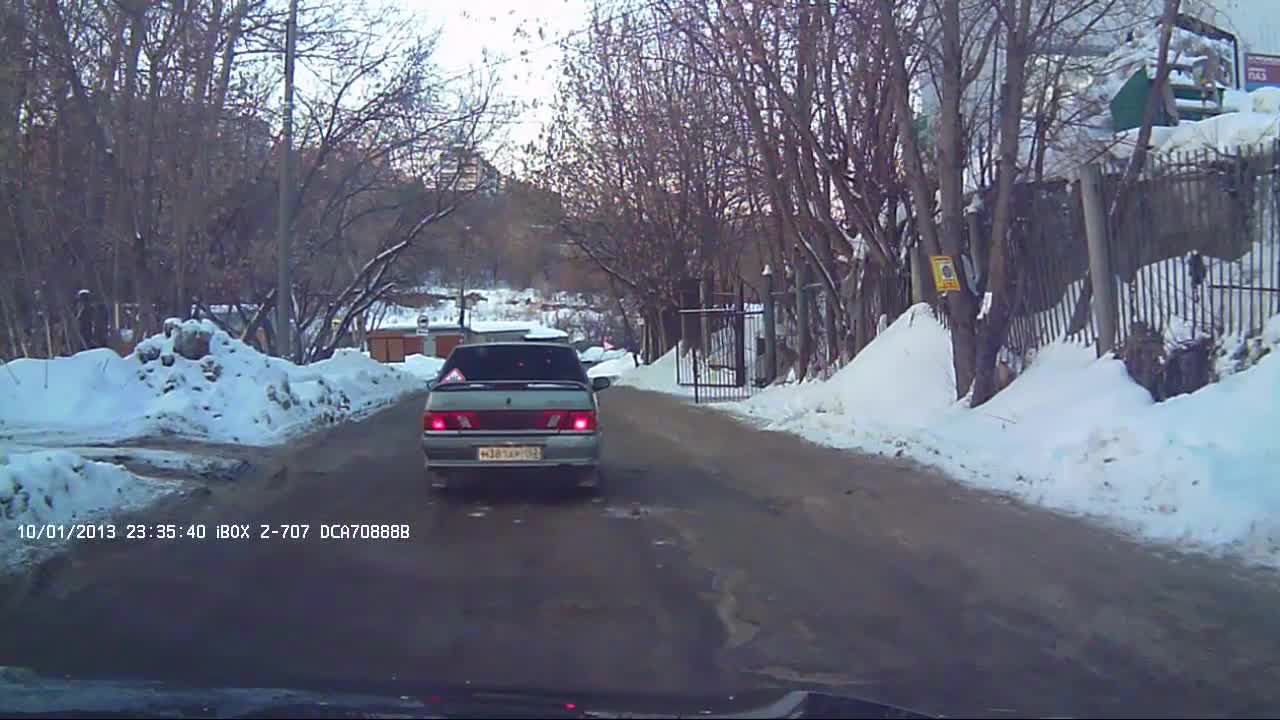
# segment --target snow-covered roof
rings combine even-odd
[[[509,321],[470,320],[468,324],[470,331],[478,333],[501,333],[531,331],[542,327],[537,322]]]
[[[543,327],[537,327],[527,333],[524,337],[531,340],[545,340],[568,339],[568,333],[559,329]]]
[[[376,328],[371,328],[371,330],[393,330],[397,331],[404,330],[417,330],[417,325],[416,321],[412,322],[401,320],[397,320],[392,322],[383,322],[378,324]]]

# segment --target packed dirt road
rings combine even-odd
[[[770,686],[820,687],[944,715],[1273,715],[1280,710],[1280,596],[1274,576],[1221,561],[1159,553],[1108,531],[967,489],[921,468],[820,448],[788,435],[756,431],[720,413],[656,394],[615,387],[602,393],[606,483],[595,497],[542,491],[533,483],[509,483],[453,497],[435,495],[423,481],[419,441],[421,398],[282,450],[243,477],[155,507],[133,522],[205,524],[207,538],[82,544],[7,589],[0,611],[0,663],[71,674],[175,680],[202,684],[340,689],[437,686],[715,693]],[[336,539],[334,524],[403,526],[409,538]],[[258,537],[262,526],[309,525],[307,538]],[[218,524],[248,524],[252,539],[217,539]]]

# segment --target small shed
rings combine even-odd
[[[416,328],[396,327],[384,327],[369,331],[367,335],[367,343],[371,358],[379,362],[390,363],[403,362],[407,355],[423,353],[423,337],[416,334]]]
[[[380,362],[392,363],[403,362],[407,355],[420,354],[430,357],[447,358],[454,348],[461,344],[532,341],[543,342],[568,342],[568,334],[558,329],[544,327],[535,322],[513,321],[472,321],[464,328],[455,322],[435,322],[421,316],[416,324],[397,322],[385,325],[368,333],[368,348],[371,358]]]
[[[383,363],[403,362],[406,355],[421,353],[422,349],[422,338],[413,333],[393,328],[383,328],[368,332],[368,346],[371,358]]]
[[[372,358],[380,362],[403,362],[406,356],[416,354],[432,357],[446,358],[463,339],[463,330],[458,324],[445,322],[429,322],[424,316],[414,324],[400,322],[388,324],[368,333],[368,349]]]

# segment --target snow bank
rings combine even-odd
[[[412,354],[405,357],[404,363],[390,365],[396,369],[407,373],[424,380],[434,380],[446,361],[442,358],[417,354]]]
[[[618,379],[638,371],[642,366],[638,366],[634,354],[629,354],[602,361],[590,367],[587,373],[589,377],[608,377]]]
[[[111,512],[145,505],[171,490],[172,486],[140,479],[118,465],[89,461],[67,450],[48,450],[0,455],[0,563],[15,567],[63,544],[67,539],[55,533],[50,537],[39,529],[100,520]],[[42,534],[34,538],[27,538],[29,526]]]
[[[771,387],[741,404],[740,409],[748,414],[789,422],[809,414],[857,418],[857,422],[841,428],[859,434],[889,433],[920,426],[955,404],[954,373],[951,365],[949,336],[924,304],[912,308],[882,333],[847,365],[827,380]]]
[[[625,349],[616,348],[607,350],[601,346],[591,346],[579,353],[580,358],[584,362],[599,363],[624,357],[628,355]]]
[[[10,362],[0,377],[0,431],[19,439],[56,440],[62,436],[82,443],[106,442],[157,434],[176,434],[204,441],[260,445],[278,442],[321,425],[337,423],[391,403],[403,395],[421,390],[421,380],[372,360],[358,350],[339,350],[332,358],[303,367],[262,354],[204,321],[192,321],[178,324],[170,336],[154,336],[141,342],[133,355],[122,358],[107,349],[86,351],[71,357],[48,360],[23,359]]]
[[[1280,88],[1263,88],[1250,92],[1228,91],[1224,100],[1224,108],[1233,111],[1198,121],[1183,121],[1172,127],[1153,127],[1149,146],[1158,154],[1186,153],[1201,150],[1214,150],[1226,153],[1234,153],[1244,149],[1266,149],[1280,137]],[[1115,135],[1116,141],[1109,151],[1116,157],[1127,158],[1132,154],[1139,130],[1135,128]]]
[[[1182,122],[1165,134],[1156,148],[1159,153],[1174,153],[1210,149],[1222,152],[1234,152],[1241,148],[1264,146],[1280,138],[1280,113],[1237,112],[1223,114],[1200,121]]]
[[[1095,358],[1092,349],[1058,342],[1041,350],[1031,367],[988,404],[972,410],[956,402],[947,333],[920,305],[901,317],[830,380],[771,388],[746,402],[718,406],[753,418],[768,429],[793,432],[821,444],[910,457],[941,468],[964,482],[1013,495],[1061,511],[1088,516],[1144,538],[1190,548],[1235,554],[1249,560],[1280,567],[1280,484],[1274,481],[1280,462],[1280,353],[1275,348],[1255,366],[1200,390],[1156,405],[1128,376],[1120,360]],[[1264,338],[1280,349],[1280,318],[1272,318]]]
[[[622,375],[616,384],[640,389],[692,397],[694,390],[690,387],[682,387],[676,383],[676,367],[678,348],[673,348],[651,364],[634,368]]]

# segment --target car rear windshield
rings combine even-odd
[[[440,372],[440,377],[445,379],[455,368],[463,375],[466,381],[571,381],[584,383],[588,380],[577,355],[570,346],[553,347],[538,345],[469,345],[459,347],[454,350]]]

